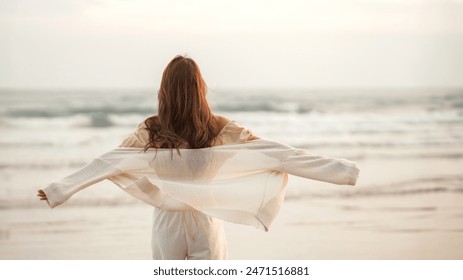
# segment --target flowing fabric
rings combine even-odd
[[[97,158],[73,174],[51,184],[43,189],[48,199],[49,206],[53,208],[67,201],[72,195],[86,187],[105,179],[109,179],[129,194],[151,205],[167,211],[197,210],[209,215],[231,222],[250,225],[267,231],[280,209],[283,202],[287,180],[287,173],[302,177],[336,184],[355,185],[360,170],[353,161],[314,155],[305,150],[297,149],[287,145],[264,139],[260,139],[243,143],[217,146],[200,149],[180,149],[180,155],[167,149],[150,149],[145,152],[139,148],[116,148]]]

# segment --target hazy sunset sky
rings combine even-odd
[[[301,88],[330,87],[463,87],[463,0],[367,0],[255,1],[249,0],[219,1],[208,0],[194,1],[161,1],[139,0],[132,1],[88,0],[0,0],[0,87],[28,88],[154,88],[158,86],[164,66],[177,54],[187,54],[198,62],[210,88],[273,88],[290,87]]]

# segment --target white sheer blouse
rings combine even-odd
[[[147,132],[142,124],[127,138],[122,142],[121,146],[97,158],[76,172],[62,179],[52,183],[42,190],[47,194],[49,206],[53,208],[65,202],[75,193],[106,178],[112,181],[127,193],[149,204],[164,210],[187,211],[195,209],[209,215],[231,222],[250,225],[267,230],[278,213],[283,202],[287,180],[287,173],[310,179],[345,185],[355,185],[360,170],[355,163],[346,159],[330,158],[314,155],[305,150],[297,149],[287,145],[265,139],[252,140],[252,132],[231,121],[222,130],[216,138],[213,147],[200,149],[180,149],[180,155],[165,149],[143,151],[147,137]]]

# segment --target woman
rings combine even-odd
[[[134,175],[120,175],[121,166],[110,167],[106,175],[88,179],[63,196],[63,183],[57,183],[39,191],[38,196],[52,207],[64,202],[75,192],[102,179],[109,179],[119,185],[130,184],[137,181],[135,195],[155,206],[153,221],[152,242],[153,259],[227,259],[227,249],[222,219],[238,223],[252,224],[254,219],[258,221],[256,226],[267,229],[276,214],[283,199],[286,182],[286,168],[296,175],[335,183],[355,185],[358,169],[355,164],[344,160],[330,159],[313,156],[290,147],[278,145],[274,145],[270,142],[252,146],[246,153],[257,151],[251,159],[257,164],[251,173],[250,165],[243,164],[241,169],[236,168],[237,163],[226,165],[228,158],[239,158],[242,148],[249,148],[242,143],[258,142],[258,138],[248,130],[222,116],[213,115],[206,99],[207,88],[197,65],[192,59],[177,55],[164,70],[158,96],[158,115],[150,117],[140,124],[133,133],[122,142],[121,148],[141,148],[145,151],[152,150],[160,151],[169,150],[172,161],[167,160],[157,153],[154,163],[150,163],[150,168],[157,171],[151,182],[143,181],[145,177],[136,177],[141,169],[132,169]],[[226,174],[210,186],[221,185],[225,189],[242,193],[249,190],[238,191],[237,182],[256,181],[276,182],[276,192],[270,195],[266,184],[262,189],[262,197],[270,197],[263,204],[264,198],[257,199],[258,195],[246,195],[239,198],[231,198],[230,191],[217,194],[218,187],[212,187],[212,192],[205,192],[195,199],[191,198],[194,193],[185,187],[190,181],[195,181],[199,177],[204,177],[198,181],[208,185],[221,172]],[[243,214],[254,197],[258,205],[253,215]],[[227,206],[219,207],[226,200],[236,199],[238,203]],[[225,146],[232,148],[209,151],[203,148]],[[237,174],[241,177],[232,184],[224,183]],[[189,149],[197,149],[202,152],[190,156]],[[173,162],[174,155],[185,154],[183,158]],[[105,164],[111,160],[106,158],[97,164]],[[164,185],[164,190],[153,183],[165,180],[157,185]],[[195,193],[202,191],[196,183]],[[182,188],[186,188],[187,194],[182,196]],[[119,152],[109,158],[121,156]],[[305,169],[312,168],[308,175]],[[180,192],[172,192],[180,187]],[[84,170],[83,174],[92,173]],[[250,201],[242,202],[250,197]],[[67,185],[71,180],[65,180]],[[279,160],[280,156],[286,160]]]

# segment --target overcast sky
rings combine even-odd
[[[270,1],[237,0],[229,1],[207,0],[162,1],[140,0],[128,1],[104,0],[0,0],[0,87],[29,88],[157,88],[164,67],[177,54],[187,54],[198,62],[210,88],[270,88],[293,87],[297,88],[346,87],[463,87],[463,0],[321,0],[299,1],[292,0]]]

